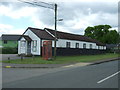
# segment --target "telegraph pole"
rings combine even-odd
[[[57,4],[55,4],[55,33],[54,46],[54,61],[56,58],[56,52],[57,48],[56,47],[57,35],[56,30],[57,32]]]

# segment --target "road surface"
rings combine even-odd
[[[64,67],[52,69],[17,69],[13,68],[5,69],[4,67],[3,72],[3,88],[118,88],[118,76],[120,72],[118,69],[118,61],[110,61],[112,62],[108,62],[95,65],[91,65],[82,67],[76,66]]]

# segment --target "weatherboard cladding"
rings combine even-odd
[[[78,40],[79,41],[93,42],[93,43],[96,43],[97,45],[104,46],[104,44],[96,40],[82,35],[72,34],[71,33],[62,32],[58,31],[56,33],[57,34],[57,39]],[[49,39],[49,40],[54,40],[54,37],[52,35],[55,35],[55,31],[47,28],[45,28],[43,31],[42,29],[38,29],[38,28],[32,28],[32,27],[28,27],[28,29],[30,29],[31,31],[36,34],[39,38],[42,38],[42,39]],[[47,32],[48,30],[52,35],[51,35]],[[47,31],[46,30],[47,30]]]
[[[16,35],[8,34],[4,34],[1,36],[2,40],[12,40],[16,41],[22,36],[20,35]]]

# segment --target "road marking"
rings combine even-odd
[[[5,66],[5,68],[11,68],[11,66]]]
[[[99,81],[96,83],[101,83],[106,80],[120,73],[120,71],[119,71],[115,73]]]

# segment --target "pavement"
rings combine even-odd
[[[81,63],[83,62],[79,63],[74,63],[60,64],[16,64],[6,63],[2,63],[2,67],[5,68],[52,68],[63,67],[67,67],[78,66],[82,66],[91,65],[98,64],[111,61],[116,60],[120,60],[120,56],[119,58],[116,58],[106,59],[98,61],[86,63]]]
[[[11,59],[9,60],[21,59],[20,55],[19,57],[18,54],[0,54],[0,61],[5,60]],[[32,58],[30,57],[24,57],[24,59],[28,58]]]

